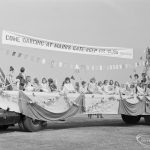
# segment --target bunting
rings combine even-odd
[[[39,63],[43,65],[48,65],[52,68],[61,68],[59,69],[67,68],[74,69],[76,73],[79,73],[81,71],[98,71],[109,70],[107,71],[115,70],[130,69],[137,70],[135,69],[139,67],[143,68],[143,66],[145,66],[147,62],[142,59],[144,58],[140,57],[139,61],[132,63],[134,64],[129,63],[121,64],[117,64],[101,65],[95,65],[79,64],[74,64],[61,61],[57,61],[49,59],[48,61],[46,58],[44,58],[35,56],[27,54],[21,52],[17,52],[12,50],[6,50],[5,53],[7,55],[21,59],[29,60],[33,62]]]

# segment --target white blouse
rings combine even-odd
[[[63,87],[63,88],[62,92],[65,93],[70,93],[75,92],[75,88],[73,87],[72,83],[65,83]]]

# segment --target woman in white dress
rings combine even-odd
[[[94,77],[90,79],[90,83],[88,85],[88,92],[91,94],[97,93],[97,89],[96,80]]]
[[[26,76],[26,82],[25,87],[25,91],[31,92],[35,89],[34,88],[31,82],[31,77],[30,76]]]
[[[100,80],[97,85],[97,89],[98,89],[97,93],[99,94],[103,94],[104,93],[103,88],[103,84]]]
[[[114,86],[114,88],[115,94],[119,95],[120,89],[120,85],[118,81],[115,81]]]
[[[104,80],[103,89],[105,94],[114,94],[114,88],[112,88],[112,85],[109,85],[108,80]]]
[[[40,90],[42,92],[50,92],[50,89],[48,85],[47,79],[44,77],[43,76],[41,85]]]
[[[137,89],[137,94],[140,95],[145,95],[146,91],[146,89],[145,84],[140,83],[136,85],[138,86],[136,87]]]
[[[36,78],[34,78],[33,81],[33,87],[34,87],[33,91],[36,92],[40,92],[40,87],[39,80]]]
[[[70,93],[75,93],[76,92],[75,89],[70,81],[70,78],[68,77],[66,77],[64,82],[63,85],[62,89],[62,93],[67,93],[65,94]]]

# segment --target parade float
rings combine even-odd
[[[18,124],[22,130],[31,132],[40,130],[46,126],[47,122],[67,120],[67,118],[75,116],[77,114],[108,114],[121,115],[124,122],[130,124],[134,124],[138,123],[141,117],[144,117],[146,123],[150,124],[150,100],[149,95],[139,95],[135,94],[133,95],[127,94],[121,91],[117,94],[93,94],[67,93],[56,92],[52,93],[40,92],[30,92],[22,91],[6,90],[8,89],[3,87],[11,86],[4,73],[2,69],[0,69],[1,77],[1,81],[4,83],[0,91],[0,129],[7,129],[10,125]],[[63,48],[63,51],[69,50],[69,52],[72,51],[75,53],[81,53],[106,56],[117,57],[127,57],[132,58],[132,53],[128,49],[125,53],[125,49],[120,51],[115,48],[106,48],[101,49],[95,48],[91,48],[87,51],[86,47],[77,46],[75,45],[65,44],[54,49],[60,52]],[[43,40],[38,39],[38,42],[34,37],[34,41],[31,36],[25,37],[24,35],[20,35],[8,32],[4,32],[3,35],[4,40],[3,41],[4,44],[24,46],[36,48],[42,47],[40,48],[48,49],[55,45],[51,42],[47,42]],[[147,49],[145,72],[146,74],[149,69],[149,49]]]

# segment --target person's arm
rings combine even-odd
[[[62,87],[62,89],[60,93],[66,93],[67,91],[67,90],[65,83]]]
[[[88,92],[88,93],[92,94],[94,92],[92,92],[90,83],[89,83],[87,88]]]

